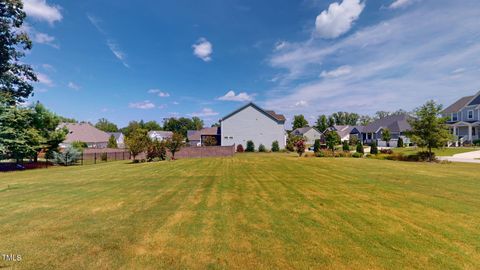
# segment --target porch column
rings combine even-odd
[[[468,139],[471,143],[472,139],[472,125],[468,125]]]

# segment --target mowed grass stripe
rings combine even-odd
[[[480,267],[480,184],[476,164],[422,164],[372,160],[301,158],[284,154],[245,154],[229,158],[196,159],[144,164],[127,164],[123,161],[87,166],[0,174],[0,250],[21,253],[25,259],[18,265],[26,269],[76,269],[80,268],[141,269],[175,268],[180,269],[252,269],[313,269],[324,268],[347,269],[395,269],[402,268],[451,269]],[[0,261],[0,266],[11,265]]]

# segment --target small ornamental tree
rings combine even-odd
[[[356,152],[359,153],[364,154],[364,149],[363,145],[359,140],[356,146]]]
[[[373,141],[371,144],[370,154],[375,155],[379,154],[378,153],[378,147],[376,141]]]
[[[75,164],[81,156],[81,152],[79,151],[75,148],[71,146],[69,146],[61,152],[53,152],[54,162],[61,165],[67,166]]]
[[[315,153],[319,152],[321,148],[321,143],[320,139],[316,139],[314,143],[313,148]]]
[[[399,137],[397,143],[397,147],[402,148],[404,147],[404,143],[402,137]]]
[[[294,134],[289,134],[287,140],[287,142],[286,149],[291,152],[295,151],[295,146],[296,142],[297,142],[302,139],[302,137],[293,135]]]
[[[83,149],[88,148],[88,147],[87,143],[80,141],[75,141],[71,143],[71,146],[76,149],[82,152],[83,152]]]
[[[244,151],[244,148],[242,144],[238,144],[240,145],[237,145],[236,150],[236,152],[241,153],[245,152]]]
[[[248,142],[247,140],[247,146],[245,152],[254,152],[255,150],[255,146],[253,141],[249,140]]]
[[[354,135],[351,135],[349,138],[349,144],[352,146],[356,146],[359,141],[358,137]]]
[[[387,128],[385,128],[382,133],[382,139],[386,142],[386,146],[388,147],[390,146],[391,134],[390,130]]]
[[[327,131],[325,134],[325,140],[328,148],[334,152],[337,145],[340,144],[341,140],[338,134],[334,131]]]
[[[206,146],[215,146],[217,145],[217,141],[215,137],[213,136],[207,136],[203,141],[203,145]]]
[[[271,151],[274,152],[279,152],[280,150],[279,146],[279,142],[278,141],[274,141],[272,142]]]
[[[175,153],[179,151],[184,145],[184,136],[183,138],[182,134],[176,133],[174,133],[171,138],[168,139],[166,143],[166,148],[170,151],[172,155],[172,159],[175,159]]]
[[[346,141],[343,141],[342,147],[343,151],[348,152],[350,151],[349,141],[345,140]]]
[[[147,130],[141,129],[137,129],[128,136],[125,138],[125,142],[134,160],[136,160],[137,155],[145,151],[148,145],[150,140],[147,134]]]
[[[303,139],[300,140],[295,143],[295,147],[297,154],[298,152],[299,157],[301,157],[305,151],[306,148],[305,143]]]
[[[111,135],[108,142],[107,148],[118,148],[117,142],[114,136],[112,135]]]
[[[266,149],[264,145],[262,144],[260,144],[259,146],[259,150],[258,148],[259,152],[266,152]]]

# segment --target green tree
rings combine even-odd
[[[182,134],[176,133],[174,133],[171,138],[167,139],[166,146],[172,155],[172,158],[175,159],[175,153],[176,153],[181,150],[181,148],[185,145],[184,140],[184,136],[183,138]]]
[[[64,141],[68,132],[67,128],[58,128],[60,122],[60,118],[55,114],[47,109],[44,105],[37,101],[31,108],[32,115],[32,120],[31,124],[33,128],[37,130],[40,136],[42,137],[40,145],[38,145],[37,150],[37,155],[33,156],[36,162],[39,151],[45,151],[47,158],[53,158],[53,152],[58,150],[59,144]]]
[[[115,135],[111,135],[108,142],[107,147],[108,148],[114,148],[114,149],[118,148],[117,142],[114,136]]]
[[[259,152],[266,152],[266,147],[262,144],[260,144],[259,147],[258,151],[259,149]]]
[[[376,141],[374,141],[371,143],[370,154],[375,155],[379,154],[378,153],[378,146]]]
[[[22,27],[26,14],[23,10],[23,4],[21,0],[4,0],[0,2],[0,95],[3,101],[10,105],[14,105],[27,99],[33,93],[33,87],[30,83],[38,80],[32,68],[20,60],[25,56],[25,52],[32,48],[32,43],[27,34],[18,30]]]
[[[143,129],[135,129],[130,135],[125,138],[125,143],[127,146],[134,160],[136,160],[136,157],[141,153],[145,151],[146,151],[146,147],[148,146],[150,139],[147,134],[148,131]]]
[[[76,149],[80,151],[81,152],[83,152],[84,149],[88,148],[88,147],[87,143],[80,141],[75,141],[71,143],[71,146]]]
[[[323,132],[328,128],[327,117],[326,115],[320,115],[318,119],[317,118],[316,127],[320,132]]]
[[[329,117],[328,118],[327,123],[328,127],[332,127],[336,124],[335,119],[335,118],[331,116]]]
[[[404,143],[402,137],[399,137],[397,143],[397,147],[399,148],[403,148],[404,147]]]
[[[364,150],[363,144],[359,141],[358,140],[356,147],[356,152],[359,153],[364,154],[365,151]]]
[[[415,118],[408,119],[412,129],[409,133],[411,140],[421,147],[426,147],[429,155],[429,161],[432,161],[434,156],[432,150],[433,149],[441,148],[445,146],[447,142],[453,139],[448,127],[446,124],[447,119],[445,118],[438,117],[442,111],[443,106],[432,100],[415,110]]]
[[[204,121],[198,117],[192,117],[192,124],[195,130],[201,130],[204,126]]]
[[[387,147],[389,147],[391,138],[392,138],[390,130],[388,128],[384,128],[386,129],[383,129],[382,134],[382,138],[386,143]]]
[[[117,125],[112,122],[108,121],[106,118],[102,118],[98,120],[98,121],[95,125],[96,128],[105,132],[118,132],[118,128]]]
[[[346,140],[342,142],[342,150],[346,152],[349,152],[350,150],[350,148],[349,141]]]
[[[274,152],[278,152],[280,151],[279,142],[277,141],[273,141],[271,147],[271,151]]]
[[[255,146],[253,141],[249,140],[248,142],[247,140],[247,145],[245,151],[246,152],[254,152],[255,150]]]
[[[162,126],[157,122],[153,120],[151,121],[146,122],[140,127],[148,131],[155,131],[162,130]]]
[[[179,118],[175,118],[171,117],[173,118],[169,118],[164,121],[163,129],[167,131],[171,131],[175,133],[178,133],[185,137],[187,136],[187,131],[190,130],[196,130],[199,125],[199,123],[195,124],[193,120],[188,118],[183,117]]]
[[[321,147],[321,141],[320,139],[316,139],[314,142],[313,148],[314,146],[314,152],[316,153],[320,151]]]
[[[166,143],[164,140],[160,141],[155,139],[156,140],[149,140],[149,141],[146,152],[147,152],[147,160],[150,162],[154,160],[156,158],[159,160],[165,160],[166,158]]]
[[[206,136],[204,140],[203,141],[203,145],[206,146],[215,146],[217,145],[217,141],[215,137],[213,136]]]
[[[373,122],[373,118],[367,115],[362,115],[364,116],[360,116],[359,121],[358,121],[360,125],[365,126]]]
[[[301,115],[296,115],[294,116],[293,125],[293,130],[297,129],[298,128],[308,127],[308,122],[305,118],[304,115],[300,114]]]
[[[335,147],[339,144],[341,143],[341,139],[337,132],[333,131],[327,131],[325,134],[325,141],[328,148],[334,152],[335,152]]]
[[[81,153],[79,150],[71,146],[69,146],[61,152],[53,152],[53,157],[56,164],[64,165],[66,166],[73,165],[80,159]]]

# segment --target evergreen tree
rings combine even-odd
[[[329,127],[327,121],[327,116],[325,115],[321,115],[317,120],[316,124],[316,128],[321,132],[323,132]]]
[[[247,145],[245,151],[246,152],[254,152],[255,150],[255,146],[253,141],[249,140],[248,142],[247,140]]]
[[[111,135],[108,142],[107,148],[114,148],[114,149],[118,148],[117,142],[114,136],[112,135]]]
[[[397,143],[397,147],[402,148],[404,147],[404,143],[402,137],[399,137]]]
[[[274,152],[279,152],[280,150],[279,146],[279,142],[278,141],[274,141],[272,142],[271,151]]]
[[[341,143],[341,139],[337,132],[333,131],[327,131],[325,134],[325,141],[327,145],[328,148],[334,152],[337,145]]]
[[[364,152],[364,149],[363,145],[359,140],[356,146],[356,152],[359,153],[364,154],[365,150]]]
[[[316,153],[320,151],[321,147],[321,143],[320,139],[316,139],[314,143],[314,152]]]
[[[349,142],[346,140],[344,142],[343,140],[342,147],[343,151],[349,152],[350,150]]]
[[[378,147],[376,141],[373,141],[371,144],[370,154],[375,155],[379,154],[378,153]]]

